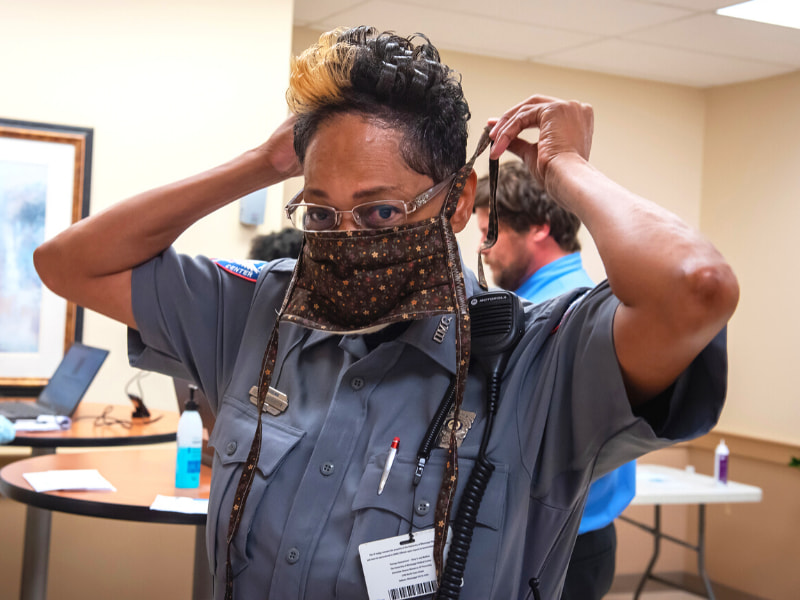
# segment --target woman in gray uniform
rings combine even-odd
[[[345,599],[429,597],[475,599],[558,598],[590,481],[648,451],[705,433],[717,421],[724,397],[726,361],[724,328],[738,301],[738,284],[729,266],[710,243],[674,215],[620,187],[588,163],[593,124],[592,108],[579,102],[533,95],[490,122],[477,150],[492,140],[491,160],[510,150],[521,158],[555,201],[579,216],[595,240],[609,278],[594,289],[523,308],[501,384],[488,383],[477,359],[487,352],[472,330],[468,299],[481,292],[479,279],[462,266],[454,236],[470,219],[476,176],[466,155],[468,109],[457,75],[440,62],[437,50],[422,36],[405,38],[364,27],[331,32],[294,61],[287,99],[294,114],[264,144],[208,172],[136,196],[78,223],[38,248],[34,259],[43,281],[56,293],[129,325],[129,355],[133,365],[196,381],[217,413],[210,444],[216,449],[207,533],[216,598]],[[170,244],[195,221],[246,194],[296,175],[303,175],[306,187],[287,207],[287,215],[305,234],[301,258],[256,265],[179,256]],[[453,406],[441,433],[435,418],[450,396]],[[527,129],[539,129],[535,145],[518,136]],[[400,439],[393,463],[387,459],[394,438]]]

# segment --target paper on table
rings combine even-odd
[[[71,418],[61,415],[42,415],[34,419],[18,419],[13,423],[15,431],[42,431],[65,430],[70,428],[71,424]]]
[[[207,514],[208,510],[208,499],[199,499],[187,497],[177,497],[158,495],[150,507],[151,510],[155,510],[193,514]]]
[[[34,489],[38,492],[61,490],[116,491],[116,488],[95,469],[77,469],[75,470],[57,470],[29,473],[23,473],[23,476]]]

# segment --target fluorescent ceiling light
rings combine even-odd
[[[720,15],[755,21],[770,24],[800,29],[800,3],[795,0],[752,0],[719,9],[715,12]]]

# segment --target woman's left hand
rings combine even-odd
[[[562,154],[578,155],[584,160],[588,161],[593,136],[593,110],[590,105],[576,101],[566,101],[546,96],[534,95],[510,109],[500,119],[489,119],[491,129],[490,136],[494,142],[490,155],[491,158],[498,158],[506,149],[517,155],[524,161],[538,181],[546,186],[549,164]],[[531,143],[518,137],[525,129],[539,128],[539,142]]]

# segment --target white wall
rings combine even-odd
[[[120,0],[33,0],[25,2],[3,2],[0,6],[0,117],[95,128],[91,207],[93,213],[135,193],[199,172],[229,159],[264,140],[287,113],[284,97],[291,45],[292,0],[257,2],[250,0]],[[112,350],[85,400],[89,402],[127,403],[123,387],[136,371],[127,366],[125,328],[87,310],[83,340]],[[234,204],[197,223],[176,242],[181,251],[244,258],[255,229],[238,224],[238,204]],[[147,405],[175,410],[175,398],[169,379],[154,374],[142,381]],[[270,190],[270,213],[278,216],[283,193],[281,189]]]

